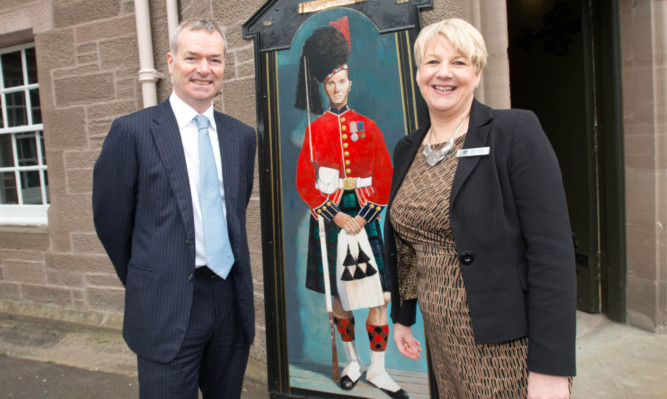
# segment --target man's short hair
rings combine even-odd
[[[223,39],[224,45],[224,51],[226,55],[227,43],[222,27],[216,22],[210,19],[200,19],[198,20],[190,20],[181,22],[176,28],[172,35],[170,42],[170,51],[173,55],[177,52],[178,38],[179,34],[186,28],[192,30],[205,30],[209,32],[218,32]]]

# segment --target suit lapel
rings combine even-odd
[[[229,221],[230,217],[233,213],[237,201],[238,189],[234,189],[238,184],[236,179],[239,175],[237,169],[241,163],[239,157],[241,153],[238,142],[231,125],[223,114],[215,112],[216,127],[220,149],[224,192],[228,227],[231,228]]]
[[[166,101],[159,105],[151,127],[151,132],[161,160],[167,175],[185,226],[188,238],[194,240],[194,222],[192,200],[188,175],[183,146],[179,128],[174,114],[168,101]]]
[[[470,116],[469,129],[463,148],[465,149],[482,147],[487,146],[489,133],[491,127],[492,109],[480,103],[476,100],[473,100]],[[464,157],[460,158],[452,185],[450,204],[450,209],[453,209],[454,202],[461,188],[481,159],[480,155],[471,157]]]

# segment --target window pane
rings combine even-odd
[[[17,193],[15,176],[14,172],[4,172],[0,174],[0,204],[18,204],[18,197]]]
[[[37,150],[34,133],[24,133],[22,134],[16,134],[16,139],[18,156],[18,160],[19,166],[33,166],[38,165],[38,157]]]
[[[35,48],[29,48],[25,50],[27,64],[28,74],[28,83],[30,84],[37,83],[37,69],[35,53]]]
[[[46,165],[46,157],[45,152],[44,141],[43,132],[38,132],[40,139],[41,152],[42,156],[42,160],[41,164],[44,165]]]
[[[2,54],[1,58],[2,62],[4,86],[5,88],[19,86],[23,85],[22,63],[21,58],[21,52],[19,51],[3,54]]]
[[[42,204],[40,179],[39,176],[39,171],[25,171],[21,173],[21,184],[23,200],[23,204]]]
[[[7,93],[5,96],[7,104],[8,127],[27,125],[27,119],[25,98],[25,94],[22,90],[21,92]]]
[[[49,204],[50,202],[50,198],[48,182],[48,174],[46,170],[43,171],[44,175],[44,179],[46,196],[46,202],[44,203]]]
[[[4,119],[2,116],[2,108],[4,97],[4,95],[0,94],[0,128],[4,128]]]
[[[39,95],[38,89],[30,90],[31,109],[32,115],[32,123],[37,124],[42,123],[41,114]]]
[[[11,136],[10,134],[4,134],[0,136],[0,167],[13,167],[14,163],[12,143]]]

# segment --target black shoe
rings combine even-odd
[[[359,380],[353,381],[349,378],[350,377],[346,375],[342,377],[341,377],[339,381],[339,386],[344,390],[349,390],[353,389]]]
[[[384,389],[380,388],[382,391],[390,397],[394,399],[410,399],[409,395],[404,389],[400,389],[399,391],[394,392]]]
[[[399,389],[399,390],[395,392],[385,389],[381,388],[369,381],[368,381],[370,384],[381,390],[390,397],[394,399],[409,399],[410,397],[408,393],[403,389]]]

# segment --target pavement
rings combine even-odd
[[[119,332],[73,324],[0,313],[0,398],[19,398],[88,399],[92,398],[123,399],[139,397],[136,376],[136,359],[126,346]],[[667,335],[650,333],[630,326],[611,322],[602,315],[593,315],[578,312],[577,344],[578,374],[574,381],[572,399],[604,398],[609,399],[667,399]],[[251,356],[245,379],[242,399],[268,399],[266,363]]]

